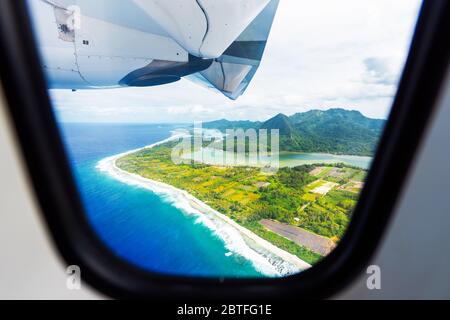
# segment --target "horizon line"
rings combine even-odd
[[[264,122],[269,120],[281,114],[291,117],[297,114],[305,113],[313,111],[322,111],[324,112],[332,110],[343,110],[349,112],[358,112],[365,117],[372,120],[378,120],[387,121],[389,117],[383,118],[372,118],[363,114],[360,110],[352,110],[336,107],[324,110],[318,109],[311,109],[307,111],[293,113],[293,114],[289,116],[282,112],[278,113],[275,115],[265,120],[260,120],[242,119],[232,120],[225,118],[216,119],[208,120],[202,120],[200,121],[196,120],[188,122],[178,122],[176,121],[172,122],[164,121],[160,122],[150,121],[122,121],[118,120],[110,121],[82,121],[84,120],[76,121],[72,121],[58,120],[59,123],[68,124],[136,124],[140,124],[171,125],[185,125],[190,124],[193,122],[201,122],[205,123],[210,122],[219,121],[223,120],[233,122],[241,121],[260,122]]]

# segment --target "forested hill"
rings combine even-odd
[[[259,129],[279,129],[280,135],[280,151],[307,152],[314,152],[340,154],[373,156],[375,150],[385,124],[385,120],[367,118],[358,111],[350,111],[342,109],[331,109],[326,111],[314,110],[302,113],[298,113],[289,117],[283,114],[279,114],[265,122],[239,121],[220,120],[206,123],[202,126],[209,129],[217,129],[223,132],[227,129],[234,129],[241,128],[246,130],[250,128]]]

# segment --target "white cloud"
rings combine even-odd
[[[93,91],[76,91],[53,90],[52,95],[59,114],[64,121],[149,122],[190,122],[196,120],[210,120],[222,118],[264,120],[280,112],[291,114],[312,109],[326,109],[332,107],[341,107],[360,111],[367,116],[383,118],[388,114],[405,59],[420,4],[420,0],[338,0],[281,0],[280,5],[261,66],[247,92],[236,101],[231,101],[220,94],[200,87],[186,80],[165,86],[146,88],[133,88]]]

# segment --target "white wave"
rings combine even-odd
[[[98,163],[97,168],[101,171],[122,182],[130,185],[137,186],[151,191],[159,196],[165,201],[177,208],[185,214],[196,217],[195,222],[203,225],[212,231],[214,235],[221,239],[224,243],[226,248],[230,252],[241,256],[250,261],[259,272],[271,277],[284,276],[297,273],[312,266],[297,257],[273,245],[235,222],[226,216],[218,212],[185,191],[176,188],[167,184],[142,177],[122,170],[116,166],[116,160],[129,154],[145,149],[149,149],[167,142],[179,139],[187,135],[187,132],[174,132],[171,137],[157,143],[141,148],[129,151],[103,159]]]

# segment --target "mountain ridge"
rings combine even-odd
[[[310,152],[340,154],[367,156],[373,156],[379,139],[385,126],[386,120],[368,118],[358,111],[351,111],[340,108],[334,108],[326,110],[312,110],[305,112],[296,113],[290,116],[280,113],[264,122],[244,120],[238,121],[230,121],[225,119],[204,123],[203,127],[209,129],[217,129],[224,132],[227,129],[265,129],[269,131],[273,129],[278,129],[280,134],[280,151],[303,152]]]

